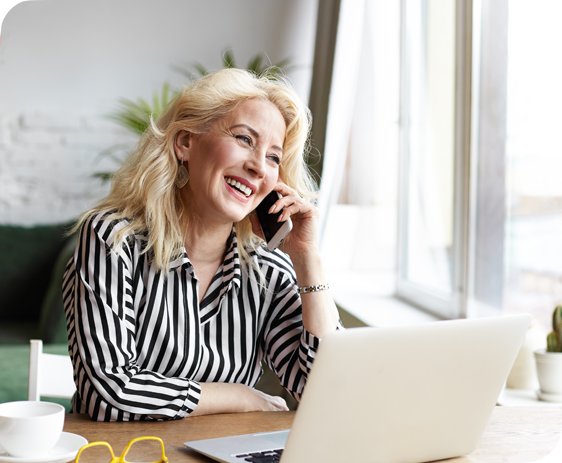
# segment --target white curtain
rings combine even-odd
[[[320,187],[321,194],[319,206],[321,216],[320,231],[320,244],[322,244],[322,238],[330,206],[336,202],[342,180],[351,127],[354,102],[355,102],[363,31],[363,16],[365,8],[364,0],[340,0],[338,21],[334,51],[331,83],[327,111],[322,169],[322,179]],[[316,83],[313,76],[313,88]],[[322,8],[321,1],[318,9]],[[320,133],[317,129],[314,133]]]

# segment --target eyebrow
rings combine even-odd
[[[259,139],[260,137],[259,133],[254,129],[246,124],[238,124],[236,125],[231,127],[230,129],[238,128],[239,127],[243,127],[247,129],[255,138]],[[272,145],[271,149],[272,148],[278,150],[282,154],[284,154],[284,150],[280,147],[277,145]]]

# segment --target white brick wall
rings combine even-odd
[[[57,114],[31,113],[27,114],[0,114],[0,224],[28,225],[61,223],[71,221],[108,193],[109,186],[91,176],[96,172],[114,171],[119,166],[108,157],[100,156],[101,151],[112,149],[115,154],[122,158],[138,139],[134,134],[99,116],[88,114]]]

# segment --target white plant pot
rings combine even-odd
[[[552,401],[559,401],[558,398],[562,398],[562,353],[558,353],[546,352],[545,349],[540,349],[535,352],[535,357],[537,369],[537,373],[541,391],[542,392],[541,399],[544,400],[549,400],[549,397],[552,396]]]
[[[537,350],[544,347],[546,334],[539,327],[535,322],[529,328],[526,334],[525,338],[506,381],[506,387],[511,389],[536,390],[540,388],[537,376],[537,371],[534,353]]]

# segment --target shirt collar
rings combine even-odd
[[[231,285],[234,284],[239,288],[241,284],[241,271],[240,260],[238,251],[237,238],[235,227],[233,226],[231,233],[227,241],[225,257],[224,257],[222,265],[222,276],[223,288],[230,289]],[[170,271],[174,271],[185,266],[192,275],[194,274],[193,266],[188,257],[185,247],[182,247],[182,252],[180,256],[170,263]]]

